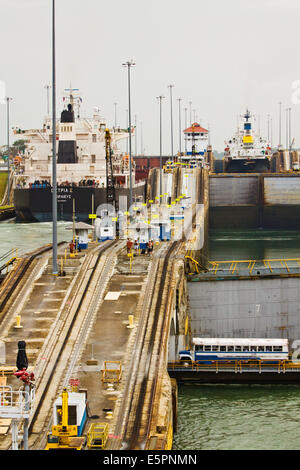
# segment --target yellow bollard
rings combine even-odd
[[[126,327],[130,329],[134,328],[134,315],[130,314],[129,316],[128,314],[129,325]]]
[[[67,259],[67,249],[65,249],[65,262]]]
[[[13,327],[16,329],[20,329],[24,327],[21,324],[21,317],[20,315],[16,315],[16,325]]]
[[[132,262],[133,254],[131,251],[127,256],[129,257],[130,261],[130,272],[131,274],[132,266]]]

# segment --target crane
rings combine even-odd
[[[106,182],[107,188],[106,186],[107,196],[107,205],[113,205],[115,209],[116,216],[118,216],[118,209],[119,211],[118,202],[116,196],[115,188],[115,184],[113,172],[112,156],[111,139],[111,134],[109,130],[110,129],[106,129],[105,134],[105,138],[106,160]],[[118,236],[119,229],[119,225],[117,221],[116,231]]]
[[[57,410],[60,416],[61,420],[60,424],[52,426],[52,433],[49,433],[47,437],[47,444],[45,450],[66,449],[77,450],[81,450],[84,444],[85,438],[78,436],[78,429],[77,425],[68,425],[68,418],[69,415],[68,410],[68,392],[66,388],[64,388],[61,396],[62,398],[62,407]]]

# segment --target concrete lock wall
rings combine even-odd
[[[238,175],[228,175],[210,176],[209,181],[209,225],[211,229],[226,228],[277,228],[294,229],[299,228],[300,220],[300,174],[294,174],[260,175],[256,174]]]
[[[288,338],[291,342],[300,338],[300,278],[282,278],[275,279],[239,280],[226,281],[188,282],[189,303],[191,319],[192,336],[219,337]]]

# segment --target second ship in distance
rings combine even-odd
[[[272,149],[269,140],[261,136],[259,131],[254,132],[252,124],[254,117],[248,109],[246,112],[242,117],[242,126],[239,125],[235,134],[231,139],[226,142],[223,165],[223,171],[230,173],[269,172],[271,168]]]

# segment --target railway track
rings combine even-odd
[[[33,271],[28,269],[36,262],[38,258],[44,254],[52,249],[52,245],[47,245],[42,247],[17,260],[14,269],[9,273],[7,277],[3,282],[0,288],[0,320],[1,330],[3,330],[3,324],[11,307],[15,301],[20,292],[25,285]],[[57,245],[62,245],[66,242],[62,242]]]
[[[40,356],[46,356],[46,361],[40,361],[40,365],[36,370],[36,382],[35,409],[29,425],[29,444],[31,449],[44,449],[46,444],[47,432],[50,428],[52,421],[52,405],[63,387],[67,385],[73,373],[97,311],[98,306],[113,269],[112,256],[123,246],[124,242],[112,241],[93,251],[82,266],[80,279],[74,280],[74,285],[70,285],[70,290],[65,300],[60,317],[53,327],[49,340],[41,352]],[[70,304],[65,301],[70,298]]]
[[[163,296],[165,285],[165,279],[170,258],[178,243],[174,242],[165,247],[164,251],[159,253],[149,270],[150,274],[148,280],[146,294],[143,300],[142,313],[139,323],[134,349],[127,376],[123,397],[115,427],[115,434],[116,438],[110,444],[110,449],[122,449],[141,450],[145,448],[147,434],[151,420],[156,383],[155,376],[153,372],[157,368],[159,360],[159,355],[153,354],[157,335],[159,333],[159,342],[158,349],[162,341],[163,327],[159,329],[160,315],[162,304],[166,302],[168,296]],[[160,275],[159,288],[155,289],[155,283],[158,274]],[[150,390],[150,400],[145,401],[146,393]],[[143,420],[143,416],[148,416],[146,426]]]

